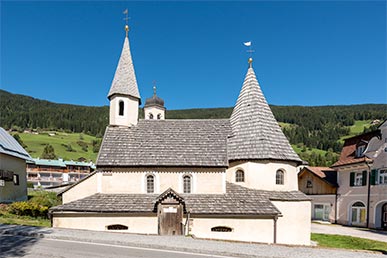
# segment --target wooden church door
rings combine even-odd
[[[158,204],[158,227],[159,235],[182,235],[183,231],[182,220],[182,211],[183,213],[182,205],[174,199],[168,198],[162,202]]]

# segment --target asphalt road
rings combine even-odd
[[[160,250],[149,248],[143,248],[109,244],[93,243],[76,241],[55,239],[35,238],[21,236],[5,235],[0,235],[0,257],[3,258],[17,257],[36,258],[46,257],[47,258],[83,258],[87,257],[100,258],[111,258],[109,257],[119,258],[123,257],[128,258],[207,258],[211,257],[216,258],[232,258],[229,256],[209,255],[186,252],[165,250]]]

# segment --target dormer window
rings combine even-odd
[[[123,116],[124,114],[124,103],[121,99],[121,101],[119,101],[119,116]]]
[[[356,152],[356,157],[362,157],[366,148],[366,145],[359,145],[358,147],[357,145]]]

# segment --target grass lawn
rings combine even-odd
[[[97,153],[94,153],[93,150],[92,141],[97,139],[96,137],[85,134],[75,133],[53,132],[43,132],[39,134],[23,133],[18,133],[23,142],[27,145],[27,150],[32,157],[36,158],[40,157],[46,144],[51,144],[53,147],[57,156],[65,160],[78,160],[78,158],[82,157],[88,160],[96,161]],[[82,148],[77,142],[81,141],[87,144],[87,151],[82,150]],[[71,145],[73,151],[67,151],[66,148],[67,145]],[[49,133],[54,133],[56,134],[50,137]]]
[[[333,235],[323,234],[311,233],[311,240],[318,242],[318,246],[324,247],[337,248],[357,250],[377,251],[382,253],[387,254],[387,243],[379,241],[372,240],[361,238],[348,236],[338,235]]]
[[[49,227],[51,226],[50,221],[49,219],[35,218],[27,216],[20,216],[8,213],[2,213],[0,210],[0,224],[14,224],[21,225],[34,226]]]
[[[364,128],[369,128],[371,125],[371,120],[355,120],[355,121],[354,125],[350,126],[350,130],[349,134],[340,138],[340,141],[342,141],[347,138],[349,138],[353,136],[358,135],[362,133],[363,133]]]

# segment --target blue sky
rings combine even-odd
[[[96,106],[108,105],[107,95],[113,78],[125,35],[122,11],[129,8],[130,26],[129,38],[140,92],[143,102],[152,95],[152,81],[156,81],[159,96],[165,100],[167,109],[180,109],[204,107],[229,107],[235,104],[246,72],[248,55],[242,41],[252,41],[255,52],[253,66],[263,91],[269,103],[276,105],[326,105],[374,103],[386,103],[386,1],[299,1],[211,2],[88,2],[84,1],[72,2],[46,1],[39,2],[1,1],[1,58],[0,89],[54,102]]]

